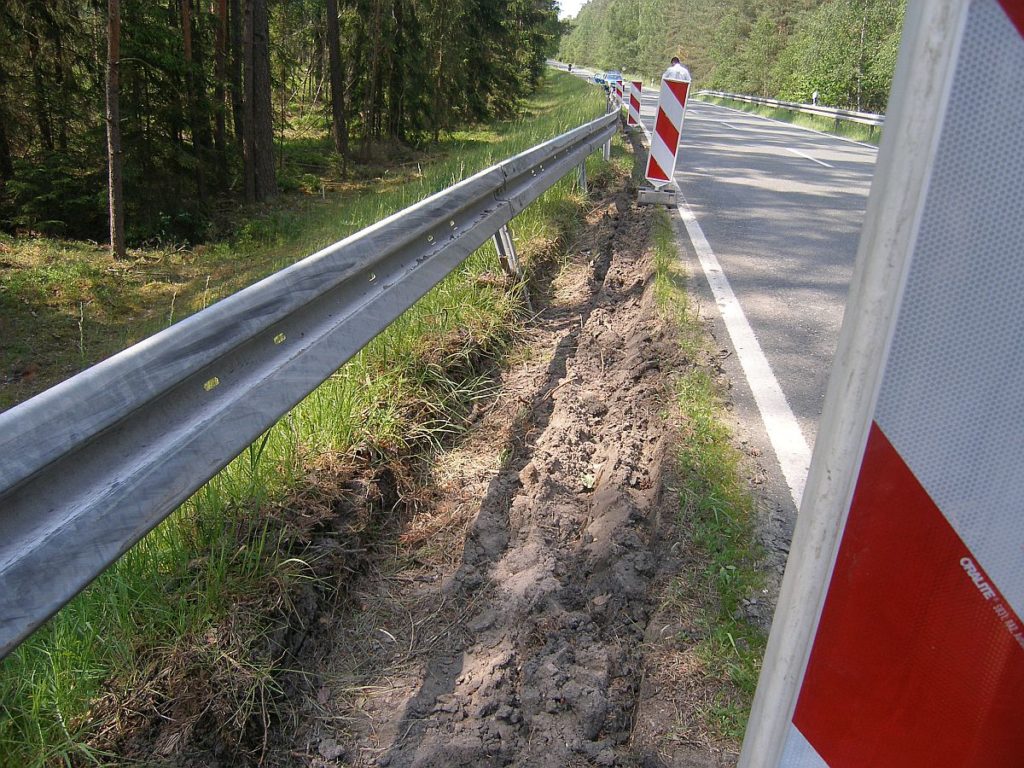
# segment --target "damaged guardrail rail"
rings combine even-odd
[[[528,205],[613,137],[619,115],[610,113],[485,170],[256,283],[0,415],[0,655],[4,656],[415,302]]]

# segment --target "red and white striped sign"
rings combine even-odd
[[[623,100],[623,82],[620,80],[614,82],[615,95],[618,100],[621,104]]]
[[[631,81],[630,86],[630,93],[628,106],[627,127],[639,126],[640,120],[642,81]]]
[[[690,79],[670,79],[662,77],[657,114],[645,176],[656,188],[669,183],[673,176],[690,83]]]
[[[921,0],[908,6],[904,37],[844,325],[776,617],[740,764],[744,768],[944,768],[948,767],[1021,768],[1024,764],[1024,373],[1024,260],[1024,154],[1019,150],[1024,121],[1024,2],[1020,0]]]

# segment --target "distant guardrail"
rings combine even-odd
[[[749,103],[786,109],[833,119],[837,121],[850,121],[874,127],[884,126],[885,115],[858,111],[835,109],[818,105],[797,103],[708,90],[700,90],[698,94],[741,101]]]
[[[511,254],[507,222],[576,167],[585,187],[585,158],[613,136],[619,115],[613,112],[512,157],[385,219],[229,297],[0,415],[0,659],[19,643],[493,235],[504,266]]]

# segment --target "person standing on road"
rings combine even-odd
[[[663,75],[663,79],[675,80],[679,80],[687,82],[691,82],[691,76],[689,70],[681,64],[680,58],[674,56],[671,60],[670,66]]]

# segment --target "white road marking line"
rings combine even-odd
[[[793,154],[828,168],[833,168],[835,167],[823,161],[817,159],[801,151],[794,148],[787,148],[789,152],[793,153]]]
[[[770,441],[775,452],[795,505],[799,509],[810,462],[811,450],[761,347],[721,267],[696,218],[679,192],[677,208],[711,289],[741,365],[752,391]]]

